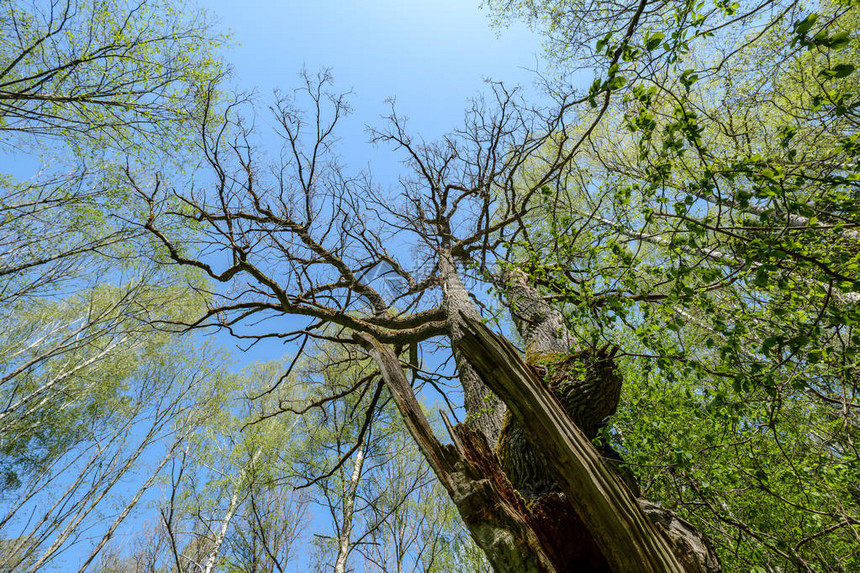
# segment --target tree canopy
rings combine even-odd
[[[174,2],[8,2],[0,15],[0,137],[7,146],[49,140],[71,151],[77,169],[27,182],[4,179],[0,212],[0,348],[0,469],[7,516],[0,521],[6,563],[33,571],[47,565],[86,528],[94,528],[81,570],[97,562],[102,570],[283,570],[299,561],[343,573],[360,562],[366,570],[506,570],[563,571],[589,561],[596,572],[624,566],[617,524],[628,523],[630,538],[678,571],[852,571],[860,560],[860,387],[860,275],[857,6],[848,2],[485,1],[497,26],[521,18],[547,38],[542,98],[529,102],[521,90],[492,82],[471,104],[462,124],[437,141],[422,140],[395,106],[368,134],[403,165],[396,179],[379,182],[371,171],[346,168],[337,140],[351,105],[328,71],[302,74],[299,89],[275,96],[266,135],[254,102],[227,89],[217,35]],[[539,495],[515,490],[492,450],[501,433],[518,430],[551,479]],[[227,333],[245,349],[279,340],[291,350],[283,359],[231,370],[227,356],[205,345],[201,333]],[[563,399],[555,411],[551,390],[568,383],[574,392],[610,381],[622,385],[587,429]],[[145,492],[155,491],[142,544],[124,552],[110,540]],[[138,466],[149,472],[117,511],[103,509],[97,489],[107,491]],[[506,373],[475,349],[476,336],[503,349]],[[66,484],[71,515],[47,504],[51,490]],[[579,544],[572,551],[552,523],[568,523]],[[575,475],[555,465],[570,452],[583,471]],[[113,525],[87,525],[97,507]],[[34,507],[45,517],[33,527],[22,517]],[[310,544],[300,530],[312,522],[318,535]],[[536,433],[545,415],[559,432]],[[505,391],[517,378],[534,393]],[[432,402],[443,409],[441,420],[421,408]],[[125,440],[145,436],[130,454]]]

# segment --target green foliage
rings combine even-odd
[[[193,304],[176,289],[167,289],[144,283],[132,283],[123,287],[103,284],[64,299],[32,300],[7,307],[2,314],[0,374],[3,382],[0,392],[5,407],[2,413],[2,441],[0,445],[0,466],[5,477],[3,487],[15,489],[24,477],[37,474],[77,445],[87,441],[104,428],[123,424],[135,411],[140,399],[140,381],[155,378],[165,370],[175,341],[166,333],[160,333],[145,324],[151,319],[174,320],[192,308]]]
[[[712,537],[729,572],[797,567],[818,571],[849,571],[858,568],[856,537],[860,514],[856,485],[859,402],[857,316],[860,303],[858,181],[858,22],[857,6],[825,2],[811,8],[790,4],[650,3],[631,36],[610,16],[616,5],[591,6],[575,2],[521,2],[516,10],[546,32],[560,71],[593,65],[599,77],[587,95],[595,104],[610,88],[614,99],[591,136],[592,144],[559,179],[558,193],[535,203],[529,238],[509,245],[512,260],[523,261],[543,293],[562,301],[572,330],[590,344],[619,343],[627,357],[621,365],[625,391],[611,437],[641,478],[646,495],[683,513]],[[622,75],[637,81],[612,89],[605,79]],[[642,52],[629,58],[617,58],[618,51],[641,47]]]
[[[224,40],[212,34],[203,15],[197,7],[161,0],[138,2],[116,0],[40,2],[36,0],[1,0],[0,5],[0,135],[5,140],[16,134],[59,137],[79,153],[106,146],[134,153],[146,147],[146,153],[172,145],[182,146],[194,128],[215,83],[225,72],[215,55]]]
[[[844,436],[843,423],[832,415],[832,410],[814,397],[792,391],[789,382],[774,388],[748,388],[729,378],[675,377],[674,381],[654,372],[648,363],[629,364],[625,368],[627,391],[615,422],[616,437],[622,435],[626,460],[641,478],[645,497],[661,500],[703,526],[723,547],[724,562],[730,570],[749,570],[757,565],[773,570],[787,562],[807,561],[814,570],[851,570],[856,562],[856,540],[849,524],[840,520],[857,512],[856,457],[850,456],[832,439]],[[824,555],[839,556],[839,566],[835,567]],[[834,519],[834,507],[839,507],[841,515]]]
[[[131,422],[140,410],[140,393],[168,370],[164,357],[173,344],[168,333],[155,331],[149,324],[160,321],[175,322],[202,309],[195,291],[203,285],[193,273],[155,273],[147,260],[152,244],[134,239],[139,233],[126,221],[141,216],[130,207],[128,189],[122,185],[128,161],[158,161],[165,164],[186,146],[224,68],[214,57],[224,39],[212,36],[203,16],[173,2],[141,1],[50,2],[3,0],[0,4],[0,142],[20,150],[34,143],[41,153],[51,140],[68,160],[54,160],[35,181],[19,182],[5,175],[0,180],[0,321],[3,325],[0,393],[4,401],[0,448],[6,487],[16,488],[104,430]],[[116,152],[124,154],[121,167],[109,162]]]

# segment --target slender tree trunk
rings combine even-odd
[[[238,485],[231,496],[227,511],[222,520],[221,525],[213,541],[213,547],[208,554],[201,569],[202,573],[211,573],[215,565],[228,529],[230,523],[239,505],[240,489]]]
[[[228,507],[221,522],[219,529],[213,541],[213,547],[209,552],[202,568],[202,573],[211,573],[216,564],[221,548],[226,537],[227,531],[232,520],[239,506],[241,495],[248,477],[248,469],[243,469],[234,487],[229,503]],[[252,456],[248,467],[253,467],[262,451],[258,449]]]
[[[85,572],[91,563],[110,540],[117,529],[134,508],[141,498],[150,488],[168,461],[172,458],[177,447],[186,436],[183,436],[174,442],[153,472],[142,486],[138,490],[132,499],[128,502],[123,510],[117,516],[100,541],[92,551],[87,559],[80,567],[79,573]]]
[[[465,287],[450,252],[444,251],[439,255],[439,268],[443,283],[443,302],[447,316],[452,351],[464,393],[464,404],[468,419],[466,423],[484,435],[491,447],[496,444],[501,429],[505,408],[505,404],[493,394],[469,362],[465,360],[460,349],[460,343],[465,324],[464,317],[480,320],[480,315],[476,306]]]
[[[122,461],[119,456],[121,451],[116,453],[114,458],[109,460],[97,460],[107,468],[106,473],[100,476],[93,476],[90,489],[81,501],[75,504],[76,508],[76,513],[57,537],[52,544],[28,569],[28,573],[33,573],[42,567],[60,551],[64,543],[77,532],[80,524],[97,506],[127,472],[129,472],[141,455],[156,436],[163,420],[156,420],[134,452],[126,459]],[[67,494],[62,496],[57,500],[58,504],[68,500],[67,495],[75,490],[87,476],[80,474],[73,485],[67,490]],[[127,424],[119,433],[130,431]],[[126,433],[120,440],[124,441],[130,435]],[[50,514],[45,514],[46,520]]]
[[[338,552],[335,563],[334,573],[346,573],[347,569],[347,561],[351,548],[350,538],[353,525],[355,499],[362,472],[366,448],[366,441],[362,440],[356,452],[353,467],[353,471],[350,478],[344,503],[342,521],[338,538]]]

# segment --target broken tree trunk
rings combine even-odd
[[[542,438],[534,441],[547,447],[547,456],[561,477],[560,482],[568,502],[551,493],[529,507],[512,487],[483,435],[462,424],[449,429],[454,445],[444,445],[436,438],[413,393],[395,352],[365,333],[353,335],[376,362],[408,430],[456,506],[477,545],[482,549],[496,572],[501,573],[591,571],[605,570],[606,561],[614,572],[676,572],[695,573],[720,570],[702,568],[685,546],[671,543],[644,514],[656,506],[640,507],[631,492],[615,477],[588,440],[565,415],[560,405],[518,356],[514,348],[477,321],[467,320],[463,351],[512,410],[527,431]],[[559,527],[557,505],[572,502],[578,522]],[[677,519],[664,528],[681,531],[696,542],[695,528]],[[586,561],[589,544],[595,544],[600,562]],[[571,560],[570,546],[576,547],[577,560]]]
[[[496,572],[503,573],[554,573],[558,572],[529,521],[529,513],[523,501],[507,480],[484,436],[462,424],[450,429],[454,445],[443,445],[435,436],[415,397],[398,360],[392,349],[383,345],[367,334],[358,333],[354,336],[376,362],[407,428],[454,503],[476,543],[484,552]]]
[[[550,461],[559,479],[559,485],[595,540],[614,571],[637,572],[683,572],[689,570],[675,553],[670,541],[648,518],[632,494],[603,462],[598,452],[582,432],[571,423],[558,401],[520,358],[515,349],[504,339],[496,335],[480,322],[464,317],[468,326],[461,341],[462,352],[496,394],[500,396],[534,443],[542,444],[545,458]]]
[[[563,315],[547,303],[521,270],[514,268],[505,272],[501,278],[502,288],[515,324],[526,345],[526,363],[557,355],[584,354],[572,332],[567,328]],[[611,350],[604,366],[593,371],[599,378],[581,379],[579,383],[560,393],[540,370],[546,371],[545,367],[534,369],[549,387],[571,420],[590,437],[594,432],[594,422],[600,417],[610,415],[616,408],[620,395],[621,381],[615,372]],[[673,512],[644,499],[638,499],[638,503],[649,518],[670,540],[675,553],[689,571],[700,573],[718,573],[723,569],[712,545],[697,528]],[[512,412],[508,412],[506,419],[508,454],[519,452],[521,463],[541,463],[545,466],[550,466],[540,453],[543,449],[538,442],[531,443],[525,438],[523,428],[515,420]],[[607,443],[598,450],[605,462],[638,497],[639,488],[634,475],[622,467],[622,459]],[[558,524],[556,530],[563,533],[575,528],[585,528],[583,522],[571,519],[571,514],[575,514],[573,507],[564,498],[562,503],[554,504],[549,524]],[[579,547],[567,546],[572,566],[590,549],[586,540],[590,532],[583,532],[580,536],[583,540]],[[544,470],[531,469],[533,474],[552,473],[548,467]],[[592,356],[599,359],[603,350],[592,349]],[[525,448],[523,453],[513,448]]]

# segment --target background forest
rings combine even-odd
[[[575,356],[586,385],[603,363],[618,393],[562,406],[635,497],[699,531],[720,562],[706,570],[851,572],[860,569],[860,196],[859,6],[850,0],[811,2],[488,0],[481,5],[498,34],[525,23],[546,48],[530,89],[489,81],[444,136],[424,140],[396,101],[366,129],[374,164],[356,168],[342,154],[354,96],[326,70],[304,72],[273,95],[241,93],[227,55],[233,40],[199,8],[176,0],[0,0],[0,456],[0,571],[493,571],[501,563],[407,419],[378,348],[393,355],[426,416],[430,434],[461,447],[449,421],[462,422],[492,448],[499,441],[502,468],[533,511],[536,475],[510,442],[522,407],[495,396],[467,345],[476,321],[508,339],[527,365],[547,382]],[[527,449],[550,447],[526,431]]]

